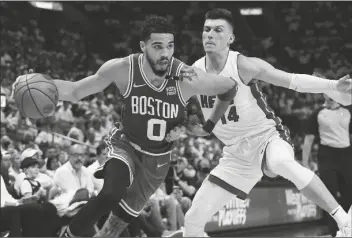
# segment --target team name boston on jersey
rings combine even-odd
[[[289,132],[281,123],[281,121],[268,106],[264,97],[258,87],[258,83],[248,86],[243,84],[239,76],[237,69],[237,59],[239,54],[238,52],[230,51],[225,65],[220,75],[234,78],[238,83],[238,92],[228,108],[213,130],[214,134],[226,145],[234,144],[246,136],[246,138],[258,135],[274,127],[277,128],[285,139],[289,141]],[[198,95],[198,99],[202,109],[205,119],[209,118],[215,103],[216,96],[212,96]],[[205,64],[205,56],[194,63],[194,66],[203,70],[206,71]]]
[[[162,154],[171,150],[172,144],[164,140],[167,133],[176,126],[182,124],[185,118],[185,114],[184,110],[185,104],[180,94],[179,81],[166,78],[160,87],[156,88],[147,78],[143,70],[143,54],[135,54],[129,56],[130,62],[130,71],[128,88],[123,96],[125,105],[124,115],[122,121],[124,133],[131,142],[139,146],[145,152],[153,154]],[[179,60],[172,58],[168,75],[178,76],[182,67],[184,64]]]

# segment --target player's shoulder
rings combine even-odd
[[[181,60],[175,57],[172,57],[172,63],[173,65],[179,67],[177,66],[182,66],[180,67],[185,66],[187,65]]]
[[[103,64],[98,71],[98,73],[101,77],[113,79],[117,77],[115,76],[121,75],[119,76],[124,76],[128,75],[130,67],[130,56],[126,56],[128,57],[110,59]]]
[[[205,56],[202,57],[194,62],[192,66],[195,67],[200,68],[204,68],[201,66],[205,66]]]
[[[125,56],[127,57],[117,58],[111,59],[105,62],[104,65],[105,67],[110,68],[128,68],[130,65],[130,57],[132,56]]]

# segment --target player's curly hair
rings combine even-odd
[[[142,25],[141,29],[140,38],[142,41],[146,41],[150,39],[150,35],[153,33],[169,33],[174,34],[175,30],[173,25],[170,20],[164,17],[153,15],[148,17]]]
[[[214,20],[217,19],[222,19],[228,22],[234,30],[234,22],[232,14],[232,12],[226,9],[222,8],[216,8],[209,11],[205,14],[205,20],[210,19]]]

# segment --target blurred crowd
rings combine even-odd
[[[94,73],[110,56],[93,50],[99,46],[88,46],[86,37],[82,32],[60,27],[49,40],[48,35],[40,26],[38,17],[9,2],[2,2],[1,30],[1,93],[6,99],[6,106],[1,108],[1,176],[14,203],[51,203],[59,217],[72,217],[77,209],[90,197],[96,195],[102,187],[102,181],[93,177],[94,170],[106,161],[106,149],[103,141],[104,137],[120,118],[123,107],[121,95],[115,87],[111,86],[102,93],[87,98],[75,104],[60,101],[55,116],[35,121],[21,117],[10,97],[12,84],[17,77],[33,67],[36,72],[47,73],[52,77],[75,81]],[[241,38],[234,44],[234,48],[246,55],[260,56],[277,67],[292,72],[312,73],[316,71],[330,78],[338,78],[348,73],[352,60],[352,45],[347,34],[351,32],[352,20],[348,13],[352,11],[351,5],[329,2],[288,2],[276,4],[272,10],[276,18],[281,20],[281,35],[256,39],[254,47],[248,47]],[[190,206],[194,195],[204,179],[217,164],[222,155],[222,144],[215,138],[196,138],[184,135],[176,144],[172,158],[172,165],[164,183],[151,198],[135,225],[131,224],[129,231],[131,236],[160,236],[179,229],[183,226],[184,214]],[[262,83],[260,85],[269,103],[276,113],[290,129],[295,146],[297,160],[300,160],[304,134],[302,130],[305,119],[324,102],[322,96],[317,94],[300,94],[292,91]],[[178,26],[180,33],[176,56],[187,63],[191,64],[203,55],[200,32],[195,26],[201,26],[205,11],[217,5],[213,3],[183,2],[187,10],[170,16]],[[139,52],[136,28],[142,18],[141,7],[125,2],[122,7],[135,6],[128,9],[137,16],[135,22],[128,19],[105,21],[107,27],[121,29],[131,28],[135,31],[126,31],[119,42],[111,42],[117,57],[134,52]],[[194,101],[187,108],[189,114],[197,114],[202,117]],[[316,146],[312,153],[311,168],[316,171]],[[106,3],[94,3],[102,6]],[[10,205],[1,203],[1,207]]]

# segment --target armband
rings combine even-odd
[[[215,126],[214,122],[212,122],[212,121],[208,119],[204,125],[203,126],[203,130],[209,133],[210,134],[214,128]]]

